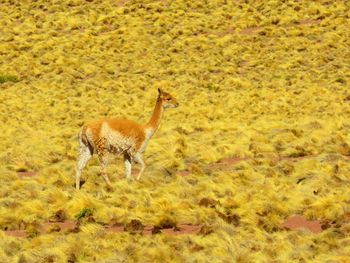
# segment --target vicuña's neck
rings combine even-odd
[[[162,115],[164,110],[162,104],[162,102],[160,97],[158,97],[153,113],[149,121],[146,125],[147,128],[151,128],[152,130],[152,134],[158,129]]]

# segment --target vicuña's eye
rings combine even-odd
[[[170,98],[165,99],[168,101],[169,101],[172,99]]]

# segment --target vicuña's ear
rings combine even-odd
[[[162,95],[163,93],[163,92],[159,87],[158,89],[159,95]]]

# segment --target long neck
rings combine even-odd
[[[152,135],[158,129],[162,115],[164,110],[162,104],[162,102],[160,97],[158,97],[153,113],[149,121],[146,125],[147,128],[151,128],[152,130]]]

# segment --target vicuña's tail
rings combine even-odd
[[[85,146],[88,147],[89,150],[91,155],[93,155],[94,149],[93,145],[89,140],[89,139],[86,134],[86,127],[84,126],[81,130],[78,136],[78,139],[81,146]]]

